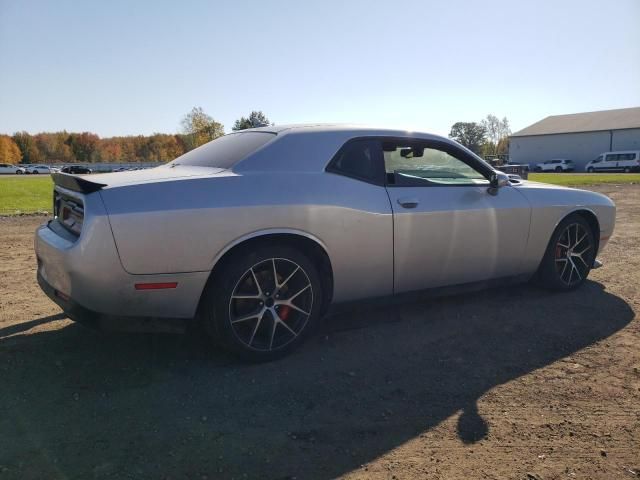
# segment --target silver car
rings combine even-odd
[[[216,343],[251,360],[269,360],[290,351],[311,333],[331,304],[454,286],[462,289],[482,284],[535,279],[550,289],[570,290],[582,285],[614,230],[615,206],[608,197],[592,192],[529,182],[500,173],[467,149],[448,139],[424,133],[346,126],[281,126],[254,129],[226,135],[155,169],[89,176],[54,174],[54,218],[38,228],[35,241],[39,282],[43,290],[73,319],[107,325],[111,320],[160,319],[203,322]]]

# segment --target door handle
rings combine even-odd
[[[411,197],[412,198],[406,197],[402,197],[404,198],[399,198],[397,201],[402,207],[407,208],[415,208],[419,203],[418,199]]]

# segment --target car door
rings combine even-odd
[[[613,171],[617,170],[618,154],[606,154],[605,157],[603,164],[602,170],[607,171]]]
[[[593,160],[590,166],[592,167],[594,171],[602,170],[603,166],[603,162],[604,158],[603,155],[599,155],[595,160]]]
[[[445,142],[410,139],[384,139],[382,145],[388,192],[394,217],[394,292],[398,293],[440,286],[462,284],[515,275],[523,273],[523,259],[529,232],[531,207],[527,199],[511,184],[490,194],[488,179],[494,171],[488,165],[456,146]]]

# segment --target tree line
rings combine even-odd
[[[195,107],[181,119],[181,132],[174,134],[155,133],[148,136],[120,136],[101,138],[95,133],[44,132],[33,135],[26,132],[17,132],[12,135],[0,135],[0,163],[18,164],[59,163],[119,163],[164,162],[172,160],[183,154],[224,134],[224,126],[209,115],[200,107]],[[509,122],[505,116],[502,120],[491,114],[479,122],[456,122],[451,128],[449,137],[455,140],[481,156],[498,155],[508,153],[510,130]],[[231,128],[234,131],[271,125],[270,121],[262,111],[253,111],[246,117],[240,117]]]
[[[451,128],[449,137],[455,140],[479,155],[485,157],[489,156],[507,154],[509,149],[509,137],[511,133],[509,122],[505,116],[502,120],[490,113],[487,117],[479,122],[456,122]]]
[[[172,160],[185,153],[224,134],[224,126],[207,114],[199,107],[195,107],[181,119],[181,133],[171,134],[154,133],[148,136],[120,136],[100,138],[97,134],[89,132],[74,133],[65,131],[57,132],[44,132],[33,135],[23,131],[8,135],[0,135],[0,163],[20,164],[91,163],[119,163],[164,162]],[[269,125],[272,124],[262,111],[254,111],[248,116],[236,120],[232,128],[233,131]]]

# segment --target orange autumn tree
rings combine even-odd
[[[22,153],[12,138],[7,135],[0,135],[0,163],[17,164],[21,161],[22,157]]]

